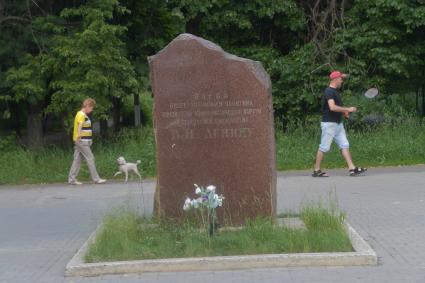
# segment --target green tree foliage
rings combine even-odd
[[[360,66],[364,75],[373,78],[376,83],[383,87],[388,87],[393,90],[399,90],[406,91],[407,84],[417,84],[425,78],[422,73],[425,69],[425,44],[423,40],[425,33],[425,6],[423,1],[400,1],[390,0],[370,1],[362,0],[356,2],[346,15],[346,28],[341,30],[336,36],[338,47],[343,50],[348,58],[354,60],[356,65]]]
[[[134,68],[126,57],[124,44],[120,38],[127,29],[122,26],[109,24],[108,21],[112,19],[114,13],[123,14],[129,12],[115,0],[95,0],[75,8],[65,8],[60,15],[69,23],[76,20],[82,23],[75,28],[71,25],[61,34],[54,37],[54,43],[52,47],[51,56],[55,58],[53,68],[54,79],[51,84],[55,90],[52,96],[52,102],[48,110],[56,112],[66,112],[74,116],[75,108],[86,97],[94,97],[98,102],[96,113],[100,118],[105,119],[110,117],[109,113],[114,103],[115,111],[119,106],[123,97],[137,92],[138,82],[135,77]]]
[[[42,119],[44,102],[48,92],[47,78],[50,70],[48,61],[45,54],[41,54],[34,56],[27,54],[25,59],[26,63],[18,68],[13,67],[9,69],[5,80],[10,84],[13,95],[8,95],[2,96],[3,100],[8,101],[14,101],[25,106],[27,117],[27,128],[29,143],[30,147],[37,148],[42,144]]]
[[[142,1],[134,0],[121,0],[120,3],[126,7],[131,7],[131,11],[125,14],[119,14],[114,17],[115,22],[123,26],[127,27],[127,31],[125,35],[125,41],[131,62],[137,66],[136,70],[140,70],[141,65],[146,65],[146,56],[152,55],[169,43],[176,35],[185,31],[184,27],[183,16],[178,10],[169,8],[167,1],[146,0]],[[146,76],[147,74],[142,71],[141,74]]]
[[[123,97],[137,92],[139,83],[136,79],[133,65],[127,60],[125,45],[121,38],[126,31],[125,27],[109,23],[112,19],[114,14],[123,14],[129,12],[115,0],[101,1],[91,0],[84,4],[61,9],[59,15],[43,14],[34,19],[30,18],[24,20],[29,22],[30,27],[21,26],[22,30],[30,29],[30,35],[21,40],[27,41],[28,45],[22,44],[16,56],[5,74],[5,82],[2,86],[5,94],[0,96],[3,101],[18,103],[25,105],[27,110],[20,113],[27,115],[27,130],[29,143],[35,147],[41,146],[42,140],[42,120],[44,115],[49,112],[56,113],[61,119],[66,112],[65,125],[69,130],[72,117],[83,98],[90,96],[99,101],[99,105],[97,113],[99,118],[106,119],[112,116],[119,121],[119,112]],[[10,53],[13,43],[3,49],[5,54]]]
[[[39,7],[33,9],[28,1],[0,1],[0,100],[7,108],[0,109],[4,111],[3,117],[7,118],[11,118],[15,125],[15,129],[20,133],[20,126],[18,122],[22,116],[26,117],[25,121],[28,138],[28,142],[31,147],[39,147],[42,142],[42,127],[43,111],[48,93],[49,67],[48,58],[45,52],[47,39],[40,27],[38,18],[44,11]]]
[[[0,0],[0,87],[1,117],[13,120],[20,116],[43,115],[48,111],[60,119],[65,113],[72,115],[82,98],[89,95],[99,101],[99,118],[104,119],[111,117],[119,124],[120,109],[124,97],[132,94],[137,102],[139,90],[149,90],[149,72],[146,57],[156,53],[178,34],[184,32],[193,33],[218,43],[226,50],[239,55],[261,61],[272,78],[274,102],[276,117],[286,123],[292,120],[305,120],[307,116],[319,114],[319,101],[327,82],[327,76],[332,69],[340,69],[351,74],[343,90],[351,100],[357,97],[368,87],[377,86],[381,92],[379,104],[384,109],[403,104],[411,111],[412,105],[392,94],[416,94],[416,105],[422,92],[423,114],[425,109],[425,3],[421,0],[341,0],[290,0],[286,1],[264,0],[237,1],[233,0],[124,0],[10,1]],[[27,121],[27,128],[34,127]]]
[[[186,31],[196,34],[204,36],[226,47],[246,47],[258,45],[265,45],[275,47],[282,51],[289,51],[298,40],[296,37],[296,33],[303,28],[303,11],[299,8],[294,0],[286,1],[262,0],[246,1],[217,0],[213,1],[178,0],[170,1],[171,8],[183,15],[186,27]],[[284,33],[288,38],[283,37]]]

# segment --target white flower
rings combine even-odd
[[[205,189],[209,192],[215,192],[216,188],[214,185],[210,185]]]
[[[191,209],[192,201],[190,198],[187,198],[185,201],[183,208],[183,210],[187,211]]]
[[[199,207],[199,202],[198,204],[197,200],[192,200],[191,204],[194,209],[195,207],[195,209]]]
[[[193,208],[194,209],[201,207],[203,208],[214,209],[223,205],[223,201],[224,199],[223,195],[218,195],[216,192],[216,186],[210,185],[205,188],[194,183],[195,188],[195,192],[199,197],[195,198],[197,199],[186,198],[183,208],[186,212]]]
[[[221,195],[217,197],[216,202],[217,200],[217,204],[220,208],[222,206],[224,198],[225,197]]]

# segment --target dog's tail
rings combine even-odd
[[[141,160],[137,160],[137,162],[135,163],[140,164],[141,162]]]

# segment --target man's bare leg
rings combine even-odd
[[[352,158],[350,152],[348,148],[344,149],[343,150],[342,148],[341,153],[346,161],[348,166],[349,170],[351,170],[355,169],[355,167],[352,161]]]
[[[321,163],[323,159],[324,155],[324,154],[320,149],[317,151],[316,158],[315,166],[314,170],[316,171],[320,170],[321,166]]]

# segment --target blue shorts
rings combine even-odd
[[[321,128],[322,132],[321,137],[321,142],[319,148],[320,151],[324,152],[328,152],[330,149],[333,139],[336,142],[340,149],[345,149],[349,148],[349,144],[344,127],[343,123],[327,122],[321,122]]]

